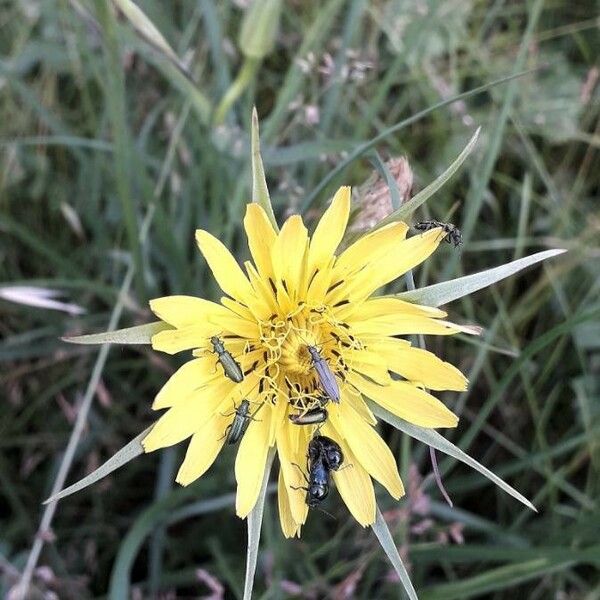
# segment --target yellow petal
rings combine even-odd
[[[199,324],[179,329],[167,330],[162,331],[156,334],[152,338],[152,346],[154,350],[165,352],[169,354],[173,354],[185,350],[197,348],[204,348],[208,349],[208,341],[209,337],[217,333],[218,327],[206,321]]]
[[[183,402],[171,408],[159,418],[142,442],[145,452],[149,452],[176,444],[186,439],[201,429],[217,410],[222,400],[222,395],[215,395],[220,393],[225,383],[220,382],[214,386],[206,386],[204,396],[193,394]]]
[[[248,320],[253,320],[254,316],[252,312],[245,306],[234,300],[228,297],[224,296],[219,299],[222,305],[228,309],[233,313],[241,318]]]
[[[294,520],[290,508],[288,493],[281,469],[280,469],[278,480],[278,503],[280,522],[281,528],[285,538],[292,538],[296,536],[300,537],[300,526]]]
[[[370,476],[353,453],[350,448],[337,432],[328,423],[323,429],[325,433],[339,444],[344,455],[344,465],[349,465],[333,473],[333,478],[341,497],[356,520],[364,527],[372,524],[375,520],[375,498],[373,486]]]
[[[366,343],[365,349],[346,351],[345,356],[348,363],[353,370],[362,373],[381,385],[387,385],[390,381],[388,371],[392,371],[410,381],[421,385],[426,388],[436,390],[451,390],[462,391],[466,390],[468,381],[458,369],[449,363],[443,361],[431,352],[412,347],[408,341],[391,338]]]
[[[352,333],[356,335],[376,335],[385,336],[419,334],[440,335],[451,335],[465,330],[464,327],[444,320],[399,314],[397,317],[378,317],[361,321],[354,321],[352,324]]]
[[[252,421],[240,443],[235,463],[235,474],[238,485],[236,499],[236,513],[241,518],[245,518],[255,506],[263,479],[268,449],[268,439],[270,424],[270,410],[262,410],[260,416],[260,420]]]
[[[305,502],[306,492],[300,489],[291,489],[306,487],[306,482],[303,475],[306,465],[306,458],[308,443],[306,428],[290,424],[285,424],[279,430],[277,436],[277,445],[282,474],[288,491],[290,508],[295,523],[303,524],[307,518],[308,507]]]
[[[257,369],[249,373],[247,373],[242,382],[235,384],[228,389],[224,388],[220,391],[214,393],[216,397],[220,398],[223,402],[225,407],[228,412],[236,405],[244,399],[249,397],[250,395],[258,386],[260,378],[260,370]],[[221,381],[229,381],[228,378],[221,376]]]
[[[217,315],[229,314],[228,310],[219,304],[200,298],[189,296],[177,295],[152,299],[149,304],[152,311],[162,320],[172,325],[177,328],[183,328],[201,324],[212,316]]]
[[[273,276],[273,270],[271,260],[271,251],[277,237],[276,233],[264,210],[257,203],[247,204],[244,225],[248,240],[249,249],[257,269],[261,276],[266,279]]]
[[[393,454],[374,429],[368,424],[348,405],[343,405],[341,409],[341,416],[338,420],[334,415],[331,420],[336,429],[341,432],[358,460],[371,476],[381,483],[395,499],[399,499],[405,492],[398,472]]]
[[[293,215],[285,221],[273,246],[271,257],[277,283],[281,283],[284,290],[290,298],[295,299],[300,287],[305,267],[306,256],[308,248],[308,233],[299,215]]]
[[[455,366],[438,358],[435,354],[425,350],[403,345],[399,345],[391,349],[386,349],[385,354],[389,369],[412,382],[420,384],[424,387],[433,390],[446,390],[463,391],[467,389],[468,380]]]
[[[368,362],[362,362],[351,358],[350,362],[352,370],[368,377],[379,385],[388,385],[392,380],[389,374],[386,366],[379,364],[371,364]],[[354,356],[360,354],[356,352],[352,353]],[[367,354],[366,352],[361,352],[363,356]]]
[[[269,445],[272,446],[275,444],[277,433],[288,425],[289,421],[287,419],[287,411],[288,403],[284,401],[278,401],[271,409],[272,416],[271,417],[271,425],[269,435]],[[283,386],[283,374],[280,377],[279,385]]]
[[[216,280],[223,292],[247,306],[252,298],[252,289],[250,284],[237,262],[225,246],[215,237],[203,230],[196,230],[196,241],[212,272]]]
[[[342,278],[348,274],[357,272],[372,262],[376,262],[382,257],[395,249],[400,241],[404,240],[408,227],[405,223],[393,223],[375,231],[365,235],[351,245],[340,255],[335,264],[335,276]]]
[[[307,303],[313,305],[319,305],[324,303],[327,292],[330,287],[333,270],[329,267],[326,267],[317,271],[312,275],[307,283],[308,287],[307,296]]]
[[[227,314],[215,315],[210,319],[213,326],[219,328],[221,335],[229,333],[243,338],[252,339],[259,337],[260,333],[256,320],[248,320],[237,315],[230,311],[227,311]]]
[[[328,300],[335,304],[338,298],[347,298],[353,301],[361,300],[369,296],[384,285],[396,279],[428,258],[438,246],[441,240],[440,229],[436,228],[398,243],[395,248],[376,261],[372,262],[361,271],[352,277],[333,294]]]
[[[217,412],[209,420],[199,432],[193,435],[189,445],[183,462],[177,474],[176,481],[182,485],[187,486],[205,473],[213,463],[220,451],[225,441],[224,433],[227,426],[227,419]]]
[[[443,238],[440,234],[440,229],[437,228],[405,240],[399,246],[399,251],[396,256],[388,255],[378,264],[373,266],[378,280],[372,284],[372,289],[374,290],[397,278],[420,264],[425,260],[436,250]]]
[[[377,421],[370,409],[366,404],[361,394],[353,387],[345,385],[342,390],[342,399],[341,403],[347,403],[353,408],[364,421],[372,425],[376,425]]]
[[[349,374],[349,380],[356,386],[358,390],[390,412],[403,419],[416,425],[428,428],[449,427],[455,427],[458,422],[458,417],[436,398],[424,391],[407,382],[397,381],[388,386],[380,386],[368,381],[363,378],[353,374]]]
[[[201,358],[195,359],[187,362],[174,373],[158,393],[153,404],[153,409],[157,410],[172,407],[184,401],[196,390],[210,381],[215,375],[215,361],[214,357],[206,356]]]
[[[255,315],[270,315],[278,312],[279,307],[276,302],[275,293],[271,287],[269,282],[274,282],[274,278],[262,279],[255,267],[249,263],[246,263],[246,266],[252,287],[256,295],[256,300],[259,310],[253,310]]]
[[[334,314],[339,318],[351,323],[355,320],[365,320],[380,317],[387,317],[394,318],[399,315],[408,316],[419,316],[435,318],[441,318],[447,316],[446,312],[437,308],[411,303],[392,297],[381,297],[379,298],[371,298],[362,303],[352,303],[334,310]]]
[[[347,224],[350,210],[351,188],[347,186],[343,186],[336,193],[329,208],[324,213],[319,222],[311,239],[309,257],[309,273],[312,274],[316,268],[322,269],[327,266],[343,237]]]

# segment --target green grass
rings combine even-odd
[[[540,510],[535,514],[453,459],[438,458],[455,508],[445,506],[430,476],[424,484],[430,503],[427,515],[409,514],[410,498],[396,504],[379,488],[378,501],[410,567],[413,582],[422,599],[600,599],[600,407],[599,128],[599,86],[593,71],[599,50],[595,3],[426,0],[420,3],[345,1],[285,3],[274,51],[266,56],[218,129],[212,125],[210,107],[216,108],[245,61],[237,46],[243,11],[233,2],[139,0],[140,5],[192,72],[195,84],[137,36],[132,27],[92,1],[49,0],[41,3],[6,1],[1,4],[0,117],[0,269],[2,285],[36,285],[57,289],[88,312],[79,317],[0,300],[0,516],[0,594],[4,596],[23,570],[72,428],[72,411],[81,402],[98,356],[98,348],[64,345],[59,336],[105,330],[116,307],[123,307],[119,328],[151,321],[147,299],[176,292],[218,298],[218,291],[196,249],[192,235],[198,226],[210,230],[245,259],[247,252],[241,229],[244,205],[250,197],[250,114],[257,105],[267,178],[277,218],[302,209],[312,225],[338,184],[360,185],[372,174],[374,149],[384,158],[406,154],[416,175],[416,190],[423,189],[453,161],[479,124],[483,128],[476,150],[460,170],[416,215],[441,219],[455,209],[451,220],[463,229],[466,243],[458,253],[446,245],[414,275],[419,286],[482,270],[549,247],[569,248],[566,255],[449,306],[450,317],[485,327],[482,339],[428,338],[428,348],[462,368],[472,381],[468,393],[441,395],[462,417],[458,429],[443,434],[529,497]],[[246,551],[246,525],[233,516],[233,452],[227,449],[204,477],[185,491],[172,483],[183,447],[139,458],[94,487],[60,502],[51,526],[56,541],[45,544],[37,564],[51,568],[54,579],[45,585],[38,572],[33,580],[37,590],[54,589],[60,598],[126,598],[137,588],[143,597],[195,597],[210,593],[195,572],[203,568],[219,580],[230,598],[242,597]],[[301,586],[306,597],[341,597],[340,582],[355,576],[355,598],[398,598],[398,587],[374,536],[351,520],[335,493],[326,506],[338,520],[313,512],[299,542],[282,539],[274,495],[267,498],[254,597],[292,598],[290,581]],[[152,422],[151,399],[180,361],[141,347],[112,347],[99,373],[101,392],[95,395],[67,482],[87,474]],[[431,470],[426,448],[382,427],[406,478],[411,464],[425,477]],[[529,68],[534,72],[449,103],[456,96]],[[310,126],[303,110],[308,104],[320,107],[320,123]],[[451,526],[462,531],[465,544],[442,543]],[[146,237],[138,235],[146,214],[152,220]],[[321,72],[325,55],[331,57],[330,75]],[[426,533],[413,531],[425,519],[431,519]],[[128,270],[134,279],[120,295]]]

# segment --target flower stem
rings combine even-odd
[[[244,62],[236,78],[232,83],[221,100],[215,112],[214,121],[214,125],[218,126],[223,124],[230,109],[233,104],[245,90],[253,78],[261,62],[259,59],[247,57]]]

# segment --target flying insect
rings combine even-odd
[[[453,223],[445,223],[434,220],[415,223],[414,228],[418,230],[425,231],[440,227],[445,232],[444,238],[447,243],[453,244],[455,248],[462,245],[462,235],[459,229]]]

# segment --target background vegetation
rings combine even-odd
[[[470,391],[442,397],[462,417],[458,429],[445,434],[532,499],[540,511],[533,514],[476,473],[450,459],[440,462],[455,508],[447,507],[433,483],[427,450],[384,428],[411,492],[397,505],[380,490],[380,501],[422,599],[503,598],[600,599],[600,447],[599,154],[598,16],[595,2],[483,0],[286,1],[274,45],[263,59],[244,57],[254,42],[238,38],[247,2],[139,0],[142,7],[192,73],[195,85],[101,2],[4,0],[1,4],[0,121],[1,125],[0,252],[1,409],[0,428],[0,594],[6,595],[23,570],[36,535],[46,539],[33,579],[32,598],[240,597],[245,559],[245,525],[233,516],[233,451],[225,451],[207,475],[185,491],[172,483],[182,447],[139,458],[99,484],[60,503],[49,531],[38,532],[44,498],[48,495],[95,364],[100,379],[68,482],[84,476],[152,422],[151,399],[179,362],[144,347],[113,347],[104,363],[96,348],[66,346],[59,336],[105,330],[116,307],[121,310],[118,327],[148,322],[147,298],[173,293],[218,295],[192,239],[195,227],[207,228],[246,257],[240,223],[249,193],[248,131],[252,104],[258,107],[268,179],[278,217],[300,210],[313,223],[337,183],[363,184],[380,160],[407,155],[419,190],[447,166],[480,124],[483,129],[475,154],[418,216],[451,219],[464,230],[465,244],[459,252],[445,245],[416,276],[419,285],[490,267],[547,247],[568,247],[570,253],[449,307],[452,317],[485,326],[483,339],[428,339],[429,347],[470,375]],[[265,598],[398,598],[399,587],[373,535],[350,520],[335,493],[326,506],[336,520],[314,511],[300,541],[283,540],[274,501],[267,502],[255,596]],[[379,143],[315,196],[322,178],[360,144],[433,105],[504,76],[533,67],[537,71],[429,112]],[[68,306],[61,311],[29,306],[34,291],[22,289],[15,303],[15,284],[59,290]],[[230,107],[219,103],[241,69],[246,87]],[[139,242],[139,230],[147,213],[152,220],[146,240]],[[131,264],[136,268],[131,287],[125,274]]]

